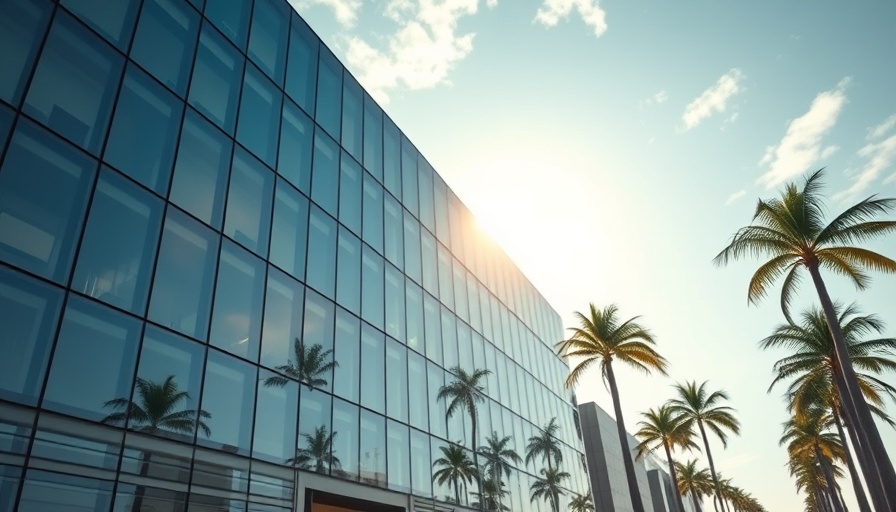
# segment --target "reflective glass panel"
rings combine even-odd
[[[60,14],[56,18],[44,47],[26,98],[24,110],[64,137],[94,154],[98,153],[106,132],[112,105],[120,77],[123,59],[103,41],[83,28],[67,14]]]
[[[237,140],[245,146],[269,166],[274,167],[276,163],[280,122],[281,104],[282,97],[280,92],[269,79],[262,74],[253,65],[247,65],[246,70],[239,114],[239,123],[237,131]]]
[[[132,59],[180,96],[184,95],[196,45],[196,36],[199,24],[199,15],[187,5],[169,0],[146,0],[143,5],[130,55]]]
[[[273,268],[269,268],[268,275],[261,352],[261,364],[273,369],[283,365],[287,365],[290,360],[295,360],[295,342],[301,338],[301,330],[303,322],[304,300],[304,287],[294,279]]]
[[[235,44],[242,50],[245,50],[252,2],[226,2],[210,1],[206,3],[205,13],[206,17],[214,23],[218,29],[222,32]]]
[[[402,137],[401,147],[402,187],[402,202],[405,207],[416,216],[418,212],[418,188],[417,165],[417,151],[406,137]]]
[[[22,468],[13,466],[0,465],[0,506],[4,510],[14,510],[14,504],[22,474]]]
[[[427,357],[431,360],[441,364],[443,360],[443,349],[441,336],[440,306],[437,300],[428,294],[424,294],[424,330],[426,342],[425,347]]]
[[[433,197],[433,168],[420,156],[418,161],[419,183],[419,217],[422,224],[430,231],[435,232],[435,216],[432,197]]]
[[[140,486],[128,483],[120,483],[117,489],[112,512],[129,512],[135,510],[163,510],[173,512],[185,512],[186,493],[152,487]]]
[[[123,0],[119,2],[110,3],[99,0],[66,0],[62,2],[69,10],[77,15],[90,26],[99,32],[109,41],[123,51],[127,51],[131,36],[136,12],[140,2],[136,0]]]
[[[385,360],[384,337],[382,333],[372,328],[368,324],[363,324],[361,336],[361,357],[364,362],[361,369],[361,405],[380,413],[385,413]]]
[[[385,278],[385,330],[388,335],[405,342],[405,280],[404,275],[391,265],[386,265]]]
[[[318,39],[301,19],[294,12],[291,17],[292,24],[289,42],[289,49],[286,79],[286,92],[304,111],[312,115],[314,111],[319,43]]]
[[[18,508],[18,512],[44,512],[48,510],[60,510],[82,512],[108,510],[111,506],[113,482],[108,481],[36,470],[29,470],[26,475]]]
[[[387,467],[386,428],[385,419],[381,416],[366,410],[362,410],[360,421],[360,471],[361,481],[368,484],[383,487],[387,485],[386,471]]]
[[[409,492],[411,480],[409,436],[409,431],[407,426],[398,423],[392,420],[388,420],[387,428],[388,464],[388,484],[389,488],[401,492]]]
[[[359,440],[359,410],[357,406],[344,401],[337,398],[333,400],[333,433],[332,452],[333,460],[332,475],[354,480],[359,476],[358,444]]]
[[[232,167],[225,216],[224,233],[235,241],[262,257],[266,257],[268,250],[268,239],[270,227],[273,189],[275,176],[271,171],[246,152],[240,148],[236,151]]]
[[[456,318],[448,309],[443,306],[441,310],[442,339],[444,350],[444,368],[449,369],[453,368],[459,364],[457,337]]]
[[[412,279],[418,283],[422,283],[421,274],[422,273],[421,258],[420,224],[410,213],[404,212],[404,249],[405,273]]]
[[[155,257],[160,230],[163,204],[158,198],[106,168],[101,175],[95,191],[71,286],[75,290],[141,316],[145,313],[152,267]]]
[[[281,129],[281,136],[277,169],[280,175],[286,179],[305,194],[310,194],[311,174],[311,165],[313,138],[313,121],[291,101],[287,100],[284,104]]]
[[[278,180],[275,196],[269,261],[300,280],[304,280],[305,276],[306,248],[308,221],[308,200],[294,189],[282,180]]]
[[[437,250],[438,273],[439,289],[439,297],[441,301],[449,307],[454,307],[454,294],[452,264],[452,258],[450,253],[445,246],[439,244]]]
[[[53,5],[49,2],[36,2],[24,0],[11,0],[0,3],[0,69],[5,70],[0,75],[0,98],[17,107],[26,82],[30,76],[30,71],[44,36],[47,24]]]
[[[434,172],[434,191],[433,198],[435,214],[435,232],[439,240],[447,246],[450,242],[450,238],[449,219],[447,203],[447,186],[439,175]]]
[[[334,393],[339,396],[354,403],[359,403],[360,383],[360,323],[357,317],[340,308],[336,311],[335,338],[335,352],[334,357],[337,363],[334,373]]]
[[[62,294],[61,290],[0,266],[0,324],[4,326],[0,333],[0,378],[0,398],[29,405],[36,405],[47,367],[49,354],[61,307]],[[5,451],[0,443],[0,451]]]
[[[364,167],[375,177],[382,183],[383,177],[383,142],[382,111],[376,104],[371,97],[365,94],[364,99],[364,139],[363,146],[364,150],[363,161]]]
[[[337,58],[324,47],[320,54],[318,71],[317,98],[315,114],[316,121],[335,139],[339,140],[340,136],[342,87],[343,69]]]
[[[250,460],[246,458],[224,453],[218,450],[212,451],[199,448],[195,452],[195,460],[193,465],[189,511],[201,510],[203,512],[211,512],[245,510],[245,499],[249,481]],[[193,506],[198,494],[215,495],[217,497],[203,496],[200,502],[209,508]]]
[[[435,237],[426,229],[420,230],[421,238],[421,251],[422,285],[428,292],[434,295],[438,295],[438,270],[437,243]]]
[[[362,91],[360,86],[350,75],[346,75],[343,86],[342,103],[343,103],[342,120],[342,129],[341,146],[359,162],[362,158]]]
[[[210,338],[210,343],[240,357],[257,362],[260,342],[262,305],[264,294],[264,262],[226,240],[222,248],[219,263]]]
[[[199,40],[195,65],[190,86],[189,101],[196,109],[229,134],[234,134],[237,106],[240,94],[243,69],[243,58],[235,48],[209,24],[205,22]]]
[[[407,351],[406,347],[392,339],[387,337],[386,350],[386,374],[389,379],[386,379],[387,415],[391,418],[398,420],[404,423],[408,422],[408,374]]]
[[[412,351],[408,351],[408,383],[409,421],[412,427],[424,430],[428,430],[428,401],[426,385],[427,381],[426,374],[426,363],[424,357]]]
[[[460,319],[469,320],[469,314],[467,301],[466,278],[466,271],[458,260],[453,259],[453,281],[455,305],[454,309]]]
[[[400,160],[400,134],[396,125],[386,116],[384,116],[384,127],[383,131],[384,173],[383,183],[387,190],[400,199],[402,186]]]
[[[447,407],[445,401],[439,401],[437,398],[439,390],[445,383],[443,370],[430,361],[427,365],[427,387],[429,398],[429,427],[432,434],[443,438],[447,436],[446,415]]]
[[[337,303],[360,316],[361,301],[360,296],[361,268],[361,241],[340,225],[338,237],[337,272],[337,280],[336,299]]]
[[[289,26],[289,10],[284,2],[270,0],[256,0],[252,19],[248,53],[251,59],[270,77],[279,85],[282,85],[286,51],[286,39]]]
[[[333,298],[335,290],[335,274],[337,246],[337,222],[314,205],[310,210],[308,244],[309,249],[307,260],[306,283],[328,297]]]
[[[80,471],[89,468],[102,471],[87,471],[97,474],[103,474],[116,469],[123,436],[122,431],[108,427],[92,425],[89,423],[60,416],[50,413],[42,413],[39,419],[31,452],[31,467],[38,466],[37,459],[59,463],[57,467]]]
[[[43,401],[43,407],[57,411],[97,421],[112,418],[115,413],[126,412],[129,406],[131,383],[134,372],[140,325],[138,321],[86,299],[71,297],[68,301],[50,369],[50,373]]]
[[[362,207],[363,217],[362,221],[363,227],[363,240],[381,254],[383,250],[383,191],[382,186],[375,181],[370,175],[364,173],[363,184],[363,203]]]
[[[106,162],[163,196],[167,193],[183,110],[183,106],[174,95],[132,64],[128,68],[118,102],[104,156]]]
[[[314,151],[314,159],[311,189],[311,198],[326,211],[332,215],[337,217],[339,170],[339,148],[335,141],[319,130],[315,132]]]
[[[458,348],[460,359],[459,357],[460,366],[469,373],[472,373],[474,369],[473,364],[472,339],[470,326],[463,322],[458,322],[457,327]]]
[[[428,435],[415,429],[411,429],[410,434],[410,452],[411,480],[413,492],[420,495],[427,496],[433,496],[432,483],[432,472],[430,452],[430,440]]]
[[[297,440],[296,456],[291,462],[295,467],[325,474],[329,473],[332,449],[336,435],[336,431],[331,431],[331,415],[332,399],[329,395],[305,386],[301,386],[301,396],[299,422],[299,436]]]
[[[258,382],[256,416],[259,420],[255,422],[254,437],[252,452],[253,457],[265,459],[280,464],[284,464],[295,455],[295,449],[298,407],[299,401],[299,383],[288,379],[282,380],[278,379],[270,380],[275,374],[261,369]]]
[[[362,212],[362,171],[360,166],[351,158],[343,152],[341,160],[341,174],[339,186],[339,218],[340,222],[357,234],[361,234]]]
[[[333,360],[335,312],[333,303],[313,291],[307,290],[306,295],[302,340],[307,353],[317,350],[320,355],[320,365],[303,369],[302,382],[311,383],[314,387],[330,391],[332,388],[333,372],[330,364]],[[307,358],[302,356],[302,360]]]
[[[212,287],[214,283],[219,239],[218,235],[175,209],[169,207],[164,229],[150,302],[149,319],[187,335],[202,340],[206,339],[208,326]]]
[[[232,142],[221,132],[192,110],[188,109],[181,137],[171,190],[170,200],[209,225],[220,229],[223,214],[224,198],[229,170]]]
[[[423,294],[419,287],[409,280],[406,281],[406,339],[408,346],[422,354],[425,350],[423,300]]]
[[[385,194],[384,209],[384,253],[385,257],[399,268],[404,268],[403,215],[403,210],[397,201],[390,194]]]
[[[213,350],[209,350],[205,373],[201,408],[210,415],[206,420],[209,430],[207,439],[203,436],[198,437],[197,442],[217,449],[239,454],[248,455],[251,441],[257,369],[251,365]]]
[[[381,257],[365,245],[362,250],[362,279],[361,283],[362,299],[362,318],[366,321],[379,328],[383,329],[384,313],[384,263]]]

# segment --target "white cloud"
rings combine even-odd
[[[313,5],[319,5],[331,8],[338,22],[345,27],[349,27],[353,26],[357,19],[357,15],[362,5],[362,0],[289,0],[290,2],[297,11],[305,9]]]
[[[745,76],[740,69],[734,68],[720,77],[714,85],[706,90],[698,97],[686,106],[682,119],[684,124],[683,131],[687,131],[697,126],[705,119],[709,117],[715,112],[721,113],[726,110],[728,101],[734,96],[742,91],[741,83]]]
[[[725,203],[725,207],[733,203],[741,198],[746,194],[746,189],[742,189],[738,191],[731,194],[728,198]]]
[[[820,93],[815,98],[805,114],[791,121],[786,133],[778,144],[767,148],[760,165],[769,167],[759,180],[768,188],[772,188],[808,170],[822,160],[830,156],[838,148],[834,146],[823,147],[823,138],[835,125],[839,115],[847,101],[846,89],[851,79],[847,77],[840,81],[834,89]]]
[[[835,195],[833,199],[837,200],[856,195],[864,190],[877,179],[882,173],[890,168],[896,159],[896,133],[892,133],[896,127],[896,113],[881,123],[868,129],[868,134],[866,138],[867,144],[860,149],[856,154],[865,161],[863,167],[857,172],[852,185],[846,190]],[[888,183],[893,180],[896,174],[885,179],[883,183]]]
[[[474,33],[459,34],[457,27],[459,18],[477,13],[480,0],[421,0],[417,2],[406,0],[390,0],[385,9],[385,14],[399,25],[398,31],[388,37],[385,51],[376,48],[358,36],[347,36],[346,58],[365,88],[381,103],[388,103],[388,91],[398,88],[406,88],[412,90],[430,88],[447,81],[447,76],[455,64],[465,58],[473,49]],[[497,4],[497,0],[486,0],[486,6],[493,7]]]
[[[556,26],[560,20],[568,18],[574,9],[578,11],[581,17],[587,26],[591,27],[597,37],[599,37],[607,30],[606,13],[599,5],[599,0],[543,0],[543,4],[538,10],[536,14],[535,21],[549,27]]]
[[[668,98],[668,94],[665,90],[661,90],[655,94],[639,102],[639,108],[647,108],[656,105],[664,103]]]

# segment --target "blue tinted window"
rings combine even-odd
[[[219,239],[218,235],[175,209],[169,208],[164,228],[150,302],[149,319],[167,327],[201,340],[206,340],[212,288],[214,282]]]
[[[242,358],[257,361],[259,351],[262,319],[261,312],[264,293],[264,262],[225,240],[220,256],[210,337],[210,343]]]
[[[325,134],[318,129],[315,134],[314,145],[314,167],[312,179],[311,197],[316,203],[333,216],[337,216],[339,169],[339,149],[337,144]]]
[[[189,101],[196,109],[204,114],[217,125],[229,134],[234,134],[236,113],[241,87],[244,61],[242,55],[210,25],[205,23],[200,36],[195,65],[190,86]]]
[[[255,67],[250,65],[246,67],[245,78],[239,114],[239,122],[236,139],[272,168],[276,165],[277,154],[277,144],[279,133],[281,105],[281,94],[274,84],[258,71]]]
[[[67,14],[59,14],[51,29],[28,92],[24,110],[61,135],[94,154],[98,151],[105,135],[115,91],[121,74],[122,58],[104,42],[84,29]]]
[[[304,280],[305,274],[306,249],[308,218],[308,200],[282,180],[278,180],[275,196],[270,249],[270,261],[300,280]]]
[[[318,73],[317,102],[316,101],[315,119],[331,136],[338,140],[340,135],[341,113],[341,103],[343,71],[341,64],[328,50],[324,49],[320,54]]]
[[[409,422],[413,427],[424,430],[428,430],[428,398],[425,383],[427,382],[426,375],[426,362],[424,357],[412,351],[408,351],[408,380],[411,384],[408,389],[409,415]]]
[[[409,431],[407,426],[398,423],[390,419],[387,426],[388,462],[388,484],[390,489],[396,490],[402,492],[410,492],[410,462]]]
[[[419,217],[422,224],[431,232],[435,232],[435,215],[433,203],[433,168],[425,161],[421,154],[418,164],[419,182],[418,180],[419,190]]]
[[[140,3],[138,0],[123,0],[111,3],[103,0],[65,0],[61,3],[121,50],[126,51],[129,44],[135,19],[135,15]]]
[[[360,166],[351,158],[343,152],[341,162],[341,173],[339,187],[339,218],[340,222],[357,234],[361,234],[362,212],[362,171]]]
[[[295,361],[295,341],[301,339],[302,333],[304,302],[304,287],[295,280],[271,267],[268,274],[260,363],[272,369],[285,364],[291,359]]]
[[[446,308],[443,306],[441,312],[442,338],[444,353],[444,367],[450,369],[458,365],[458,353],[456,321],[455,316]]]
[[[14,504],[19,484],[22,474],[22,468],[13,466],[0,465],[0,506],[4,510],[14,510]]]
[[[379,328],[383,329],[384,313],[384,275],[384,263],[382,257],[365,245],[362,251],[362,279],[361,283],[362,299],[362,318],[366,321]]]
[[[336,313],[334,358],[339,363],[334,372],[333,390],[335,394],[354,403],[358,403],[360,398],[360,340],[360,323],[357,317],[340,308]]]
[[[119,98],[104,156],[105,161],[161,195],[167,194],[168,186],[184,107],[171,92],[160,86],[132,64],[128,69]]]
[[[402,184],[402,201],[404,206],[412,213],[416,216],[418,212],[418,186],[417,163],[417,151],[406,137],[402,137],[401,150]]]
[[[6,139],[10,131],[14,114],[11,109],[1,104],[0,105],[0,145],[5,147],[6,143]]]
[[[439,289],[439,297],[442,303],[450,307],[454,307],[454,295],[452,263],[453,260],[450,253],[445,246],[438,245],[437,253],[438,261]]]
[[[434,295],[438,295],[438,268],[437,245],[436,238],[428,231],[424,229],[420,230],[421,237],[421,253],[422,259],[421,263],[422,273],[422,285],[428,292]]]
[[[432,472],[430,452],[430,440],[428,435],[415,429],[411,429],[410,446],[411,479],[413,492],[418,495],[429,496],[433,496],[432,481]]]
[[[335,275],[337,244],[337,222],[316,207],[312,207],[310,214],[308,233],[308,245],[309,249],[307,258],[306,283],[318,291],[331,298],[335,296]]]
[[[417,220],[409,213],[405,211],[404,216],[404,250],[405,272],[418,283],[421,283],[421,254],[420,231],[420,226]]]
[[[181,136],[171,189],[170,200],[183,208],[204,222],[216,228],[220,228],[224,204],[224,195],[230,163],[232,142],[199,115],[189,109]]]
[[[468,310],[466,284],[466,271],[458,260],[453,259],[453,281],[455,305],[455,311],[460,319],[468,320]]]
[[[270,385],[268,379],[276,375],[265,370],[261,370],[258,381],[256,416],[259,420],[255,422],[253,447],[252,452],[253,457],[260,458],[280,464],[285,464],[287,460],[295,457],[298,406],[299,402],[299,383],[287,379],[284,385]]]
[[[281,137],[277,169],[280,175],[289,181],[300,190],[306,194],[310,194],[312,146],[313,142],[313,122],[293,103],[287,100],[284,105],[281,129]]]
[[[180,511],[185,510],[186,493],[120,482],[116,490],[115,502],[112,510],[116,512],[135,509],[135,504],[139,502],[136,506],[148,510],[165,510]]]
[[[146,0],[143,6],[130,56],[134,60],[180,96],[184,95],[195,48],[200,15],[187,5],[173,2],[169,0]]]
[[[231,238],[262,257],[267,256],[271,217],[272,199],[274,184],[274,174],[260,162],[240,148],[236,151],[231,173],[225,218],[224,233]]]
[[[424,327],[423,300],[423,293],[420,288],[411,281],[407,279],[406,284],[406,339],[408,346],[420,353],[424,353],[425,346]]]
[[[470,325],[476,330],[481,332],[482,328],[481,319],[481,311],[479,301],[479,284],[478,282],[471,272],[467,271],[467,288]]]
[[[438,174],[434,173],[434,188],[433,201],[435,213],[435,232],[439,240],[447,246],[450,242],[450,236],[449,219],[447,203],[447,186]]]
[[[359,162],[362,158],[362,103],[363,99],[361,87],[350,75],[346,75],[344,79],[342,121],[342,129],[341,142],[343,147],[347,151]]]
[[[362,219],[362,229],[364,241],[379,252],[383,252],[383,190],[381,185],[368,175],[364,174],[363,182]]]
[[[338,237],[337,272],[337,282],[336,297],[337,303],[356,314],[360,314],[360,297],[361,267],[361,241],[343,227],[340,227]]]
[[[360,476],[363,483],[384,487],[387,485],[386,470],[387,456],[385,418],[366,410],[362,410],[360,420]]]
[[[286,44],[287,31],[289,26],[289,11],[286,3],[270,0],[256,0],[253,14],[248,53],[251,59],[270,77],[280,86],[283,82],[283,75],[285,66]]]
[[[248,33],[248,27],[249,15],[252,3],[251,1],[242,2],[216,1],[211,1],[206,3],[205,13],[207,18],[213,22],[217,27],[223,33],[235,44],[243,51],[246,47],[246,40]]]
[[[145,313],[152,267],[154,261],[161,225],[162,203],[159,199],[108,169],[102,173],[95,192],[71,287],[78,291],[141,316]]]
[[[401,341],[405,341],[405,306],[404,302],[405,292],[405,277],[396,268],[391,265],[386,265],[385,280],[385,330],[388,335]]]
[[[441,339],[441,331],[440,308],[438,301],[428,294],[424,294],[424,337],[426,341],[425,346],[426,356],[431,360],[441,364],[443,360],[443,349]]]
[[[312,349],[315,345],[319,345],[322,355],[334,348],[334,324],[335,308],[333,303],[313,291],[307,290],[306,294],[302,339],[305,345],[306,351]],[[324,389],[328,391],[332,388],[332,370],[323,370],[312,376],[306,376],[306,380],[318,379],[324,381],[315,383],[315,387]],[[323,356],[324,365],[333,360],[333,352]]]
[[[87,200],[95,175],[95,162],[43,130],[28,122],[20,121],[10,143],[0,174],[0,259],[57,282],[67,282],[72,259],[73,246],[79,235]]]
[[[60,312],[62,294],[60,290],[27,277],[17,272],[0,267],[0,323],[4,326],[0,333],[0,352],[3,356],[0,360],[0,398],[30,405],[36,405],[47,367],[49,352]]]
[[[472,337],[470,328],[465,322],[458,322],[457,329],[457,335],[458,349],[460,357],[459,361],[460,366],[469,373],[472,373],[474,369],[473,363],[472,342]]]
[[[427,387],[429,403],[429,427],[432,434],[443,438],[447,436],[446,415],[447,407],[444,401],[439,401],[437,397],[439,389],[445,384],[444,374],[443,370],[431,362],[427,362]]]
[[[408,380],[407,347],[392,339],[387,338],[386,351],[386,373],[389,377],[386,381],[387,413],[389,417],[405,423],[408,421]]]
[[[18,507],[18,512],[43,512],[49,510],[70,510],[80,504],[84,510],[108,510],[111,505],[113,482],[95,479],[36,470],[31,469],[27,472]]]
[[[332,475],[340,477],[355,480],[359,477],[359,457],[358,453],[359,433],[358,429],[359,415],[359,407],[338,399],[333,400],[333,430],[334,436],[332,446],[334,464],[332,468]],[[339,465],[335,465],[338,459]]]
[[[385,257],[400,269],[404,267],[403,218],[403,210],[399,204],[392,196],[385,194],[384,209],[384,253]]]
[[[209,437],[199,436],[196,442],[230,452],[248,455],[251,441],[257,369],[251,365],[213,350],[209,350],[204,382],[201,408],[210,415],[206,420],[210,433]]]
[[[332,398],[319,390],[316,391],[306,386],[301,386],[301,393],[299,424],[299,436],[297,440],[296,456],[289,463],[296,467],[324,474],[329,472],[333,442],[338,435],[331,431],[331,420]]]
[[[94,420],[110,421],[116,413],[128,412],[131,386],[134,371],[140,326],[139,322],[111,309],[83,299],[72,297],[68,301],[53,358],[43,404],[45,408]]]
[[[382,183],[383,178],[383,142],[382,111],[375,103],[370,96],[364,95],[364,123],[363,160],[364,167],[369,171]]]
[[[397,127],[388,117],[384,116],[383,144],[384,174],[383,183],[387,190],[400,199],[402,191],[402,185],[400,161],[400,134]]]
[[[380,413],[385,413],[385,340],[383,334],[364,323],[361,334],[361,358],[364,363],[361,368],[361,404],[364,406]]]
[[[50,13],[53,7],[50,2],[36,2],[24,0],[8,0],[0,3],[0,55],[0,69],[5,70],[0,75],[0,98],[16,106],[18,105],[32,66],[45,32]]]
[[[286,80],[286,92],[305,112],[314,115],[318,55],[319,41],[303,21],[293,12],[291,18],[292,24],[289,41],[289,49]]]

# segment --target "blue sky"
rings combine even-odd
[[[600,2],[593,0],[292,0],[298,11],[381,104],[570,326],[573,311],[616,302],[625,317],[639,315],[658,337],[658,350],[671,361],[670,377],[646,377],[621,370],[620,383],[627,426],[634,431],[639,413],[671,397],[672,382],[695,379],[728,391],[743,423],[743,436],[731,440],[725,451],[715,442],[714,455],[720,470],[774,511],[798,510],[802,504],[785,469],[786,453],[777,443],[786,414],[778,391],[766,395],[773,363],[784,353],[760,352],[756,343],[782,321],[776,294],[758,306],[746,307],[747,282],[758,262],[744,261],[719,269],[710,262],[737,228],[749,223],[756,199],[775,195],[782,184],[825,166],[831,216],[872,193],[896,197],[896,70],[891,49],[896,48],[896,4],[876,0],[857,3],[793,1]],[[845,302],[855,301],[889,323],[887,336],[896,336],[896,276],[876,276],[871,289],[861,293],[833,275],[827,279],[834,297]],[[610,410],[609,395],[596,375],[577,390],[581,402],[593,400]],[[896,242],[891,237],[873,247],[896,258]],[[896,454],[896,433],[884,431],[891,457]],[[812,304],[813,289],[803,285],[800,304]]]

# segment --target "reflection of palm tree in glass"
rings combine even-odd
[[[510,493],[504,488],[503,483],[496,480],[491,479],[487,479],[482,482],[482,493],[476,492],[470,493],[476,498],[478,507],[479,500],[483,500],[484,510],[487,512],[499,512],[509,511],[510,508],[502,504],[503,500]]]
[[[526,462],[527,464],[540,457],[546,462],[549,470],[553,470],[552,459],[558,466],[562,461],[562,452],[557,437],[560,427],[555,417],[548,422],[544,429],[540,429],[540,434],[529,438],[526,450]]]
[[[335,470],[341,470],[341,462],[332,452],[332,445],[337,432],[329,432],[325,425],[320,425],[310,434],[307,433],[301,434],[306,443],[306,448],[299,448],[296,452],[296,457],[288,459],[285,463],[304,469],[312,470],[319,473],[326,474],[330,466]]]
[[[553,512],[559,512],[560,508],[559,498],[564,492],[560,486],[564,480],[569,478],[570,474],[564,471],[557,469],[550,469],[542,468],[540,472],[544,478],[537,478],[532,484],[530,488],[531,491],[530,502],[534,503],[537,499],[543,499],[548,502]]]
[[[433,467],[441,467],[433,473],[433,478],[439,485],[443,485],[447,482],[450,487],[454,487],[456,503],[460,504],[461,486],[466,490],[466,484],[470,483],[476,478],[477,472],[472,460],[468,456],[467,450],[458,445],[450,444],[451,445],[439,447],[444,455],[433,462]]]
[[[585,494],[575,494],[569,504],[569,512],[594,512],[595,509],[590,492]]]
[[[491,488],[483,488],[486,510],[503,510],[502,497],[508,492],[503,487],[502,475],[510,477],[512,462],[520,466],[522,459],[513,448],[508,447],[512,440],[511,436],[500,437],[497,432],[493,431],[490,437],[486,439],[486,446],[480,447],[480,454],[486,458],[482,469],[488,480],[484,485],[491,483]],[[489,496],[497,500],[497,506],[489,508]]]
[[[333,349],[324,350],[322,344],[314,344],[307,348],[302,340],[295,338],[294,345],[294,351],[295,361],[288,359],[287,364],[278,366],[275,369],[289,377],[305,384],[314,389],[314,387],[323,387],[328,385],[328,381],[324,376],[338,366],[337,362],[332,359]],[[266,386],[284,387],[288,381],[284,376],[271,376],[264,381]]]
[[[146,380],[138,377],[136,383],[137,401],[126,398],[118,398],[104,402],[104,407],[120,410],[103,418],[101,423],[123,425],[129,420],[131,427],[140,432],[157,435],[166,432],[188,436],[192,436],[197,426],[207,438],[212,433],[203,419],[211,419],[211,414],[206,411],[182,408],[190,399],[187,391],[179,390],[174,375],[170,375],[161,383]],[[144,450],[141,455],[141,466],[139,476],[144,477],[148,475],[151,453]],[[137,511],[141,510],[145,488],[137,485],[132,510]]]

